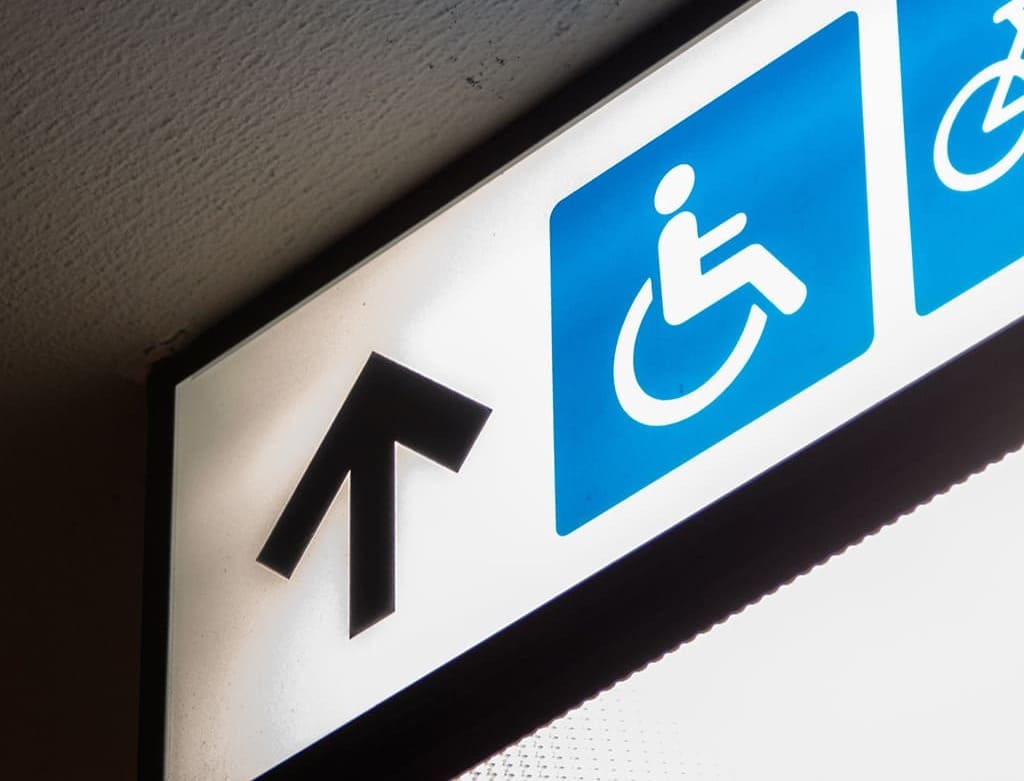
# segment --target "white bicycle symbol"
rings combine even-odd
[[[703,234],[699,233],[695,214],[681,210],[694,188],[695,174],[691,166],[684,164],[672,168],[662,179],[655,192],[654,205],[658,213],[671,217],[662,230],[658,243],[659,274],[663,317],[669,325],[676,326],[694,317],[747,285],[754,287],[782,314],[792,314],[803,306],[807,292],[804,283],[761,244],[750,244],[705,272],[700,260],[741,234],[747,224],[746,214],[739,213]],[[752,304],[738,341],[722,365],[699,387],[673,398],[655,398],[642,387],[636,375],[635,350],[641,325],[654,300],[653,280],[648,278],[635,296],[625,318],[616,343],[613,362],[613,379],[616,396],[622,409],[635,421],[648,426],[672,425],[695,415],[716,400],[736,379],[751,358],[763,334],[768,316],[761,306]]]
[[[995,182],[1016,165],[1024,156],[1024,130],[1010,151],[989,168],[976,172],[962,172],[951,161],[949,150],[950,135],[955,122],[968,100],[992,80],[996,82],[994,94],[982,124],[983,132],[990,133],[1024,113],[1024,95],[1008,102],[1010,90],[1016,78],[1024,79],[1024,0],[1011,0],[995,12],[993,19],[995,23],[1010,22],[1017,30],[1007,58],[988,66],[968,81],[955,97],[941,120],[936,137],[933,151],[934,167],[941,181],[952,190],[967,192],[979,190]]]

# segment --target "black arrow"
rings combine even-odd
[[[285,577],[290,577],[346,477],[350,474],[350,638],[395,611],[395,443],[399,443],[454,471],[458,472],[492,410],[377,353],[372,353],[329,429],[258,556],[258,561]]]

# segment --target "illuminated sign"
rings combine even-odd
[[[555,714],[546,709],[587,695],[604,679],[572,655],[596,638],[585,658],[636,666],[661,646],[631,644],[671,623],[663,642],[677,642],[832,550],[853,534],[799,512],[851,508],[878,488],[869,470],[901,445],[878,438],[925,407],[874,407],[1009,325],[1024,313],[1024,244],[1014,216],[1024,193],[1024,4],[939,0],[762,0],[689,46],[410,231],[382,238],[364,261],[217,355],[197,351],[178,360],[154,385],[168,407],[164,502],[153,512],[168,525],[168,547],[153,554],[168,582],[165,720],[159,740],[167,778],[286,778],[342,765],[357,748],[387,762],[420,761],[458,725],[459,744],[489,746]],[[790,557],[764,578],[761,556]]]

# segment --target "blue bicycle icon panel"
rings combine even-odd
[[[551,242],[556,528],[561,535],[571,532],[865,352],[873,336],[864,145],[857,16],[851,13],[836,21],[561,201],[551,214]]]
[[[1024,191],[1024,0],[964,2],[957,0],[902,0],[898,1],[916,308],[922,316],[935,310],[1024,256],[1024,237],[1017,218]]]

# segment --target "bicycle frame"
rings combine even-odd
[[[982,129],[987,133],[991,132],[1024,111],[1024,97],[1008,103],[1010,88],[1016,75],[1008,70],[1000,73],[993,98],[983,122]],[[992,18],[995,23],[1009,22],[1017,30],[1006,61],[1013,63],[1024,60],[1024,2],[1013,0],[997,10]]]

